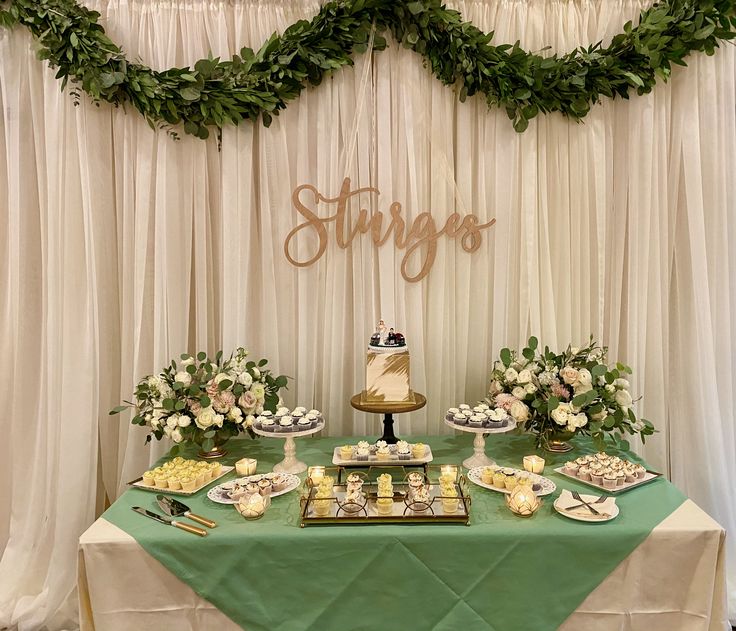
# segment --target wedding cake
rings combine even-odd
[[[367,353],[366,376],[366,388],[362,396],[364,402],[372,403],[397,402],[414,402],[414,395],[410,388],[410,355],[403,335],[387,328],[383,320],[380,320],[375,333],[371,337]]]

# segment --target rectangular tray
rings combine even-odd
[[[372,452],[367,461],[363,461],[354,459],[347,460],[340,458],[339,447],[335,447],[333,454],[332,464],[339,466],[362,466],[366,467],[389,466],[416,466],[430,463],[433,459],[433,455],[430,446],[426,444],[426,448],[424,457],[416,459],[413,457],[407,460],[400,460],[394,450],[388,460],[378,459]]]
[[[614,494],[619,494],[637,487],[641,486],[659,478],[662,474],[654,471],[646,470],[644,478],[638,479],[634,482],[625,482],[622,486],[611,489],[590,481],[583,480],[577,477],[564,472],[564,467],[557,467],[554,471],[568,478],[597,489],[605,493]]]
[[[334,484],[333,489],[333,497],[329,498],[331,504],[329,514],[323,517],[315,514],[313,505],[315,489],[306,487],[300,502],[301,512],[301,526],[316,524],[367,524],[456,523],[468,525],[470,517],[470,509],[471,499],[468,493],[465,479],[462,475],[455,486],[458,490],[458,507],[456,513],[445,513],[440,496],[440,492],[437,484],[433,484],[430,492],[431,504],[426,510],[419,512],[411,510],[404,501],[404,494],[408,487],[404,484],[394,484],[394,501],[391,515],[379,515],[376,506],[376,484],[365,484],[367,500],[365,506],[355,513],[346,512],[340,505],[344,499],[346,492],[346,484]]]
[[[233,466],[223,466],[220,475],[213,479],[210,479],[200,486],[191,491],[177,490],[172,490],[168,488],[164,488],[153,486],[149,486],[143,485],[141,477],[128,483],[128,485],[147,491],[153,491],[159,493],[164,493],[174,495],[179,495],[190,496],[205,488],[229,473],[236,468]]]

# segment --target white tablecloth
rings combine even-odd
[[[595,589],[559,629],[566,631],[731,631],[727,619],[726,603],[724,530],[695,504],[688,500],[654,529],[647,539]],[[132,537],[104,519],[98,519],[80,538],[78,575],[81,631],[159,631],[173,629],[180,631],[237,631],[239,627],[211,604],[198,595],[140,547]]]

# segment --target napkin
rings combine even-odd
[[[570,491],[565,489],[555,503],[559,509],[563,510],[568,513],[585,517],[598,518],[590,509],[585,506],[580,506],[580,508],[569,508],[582,504],[579,500],[575,499]],[[615,505],[616,497],[607,497],[604,502],[596,503],[600,496],[594,496],[581,494],[580,496],[586,501],[593,506],[594,509],[600,513],[603,518],[611,515]]]

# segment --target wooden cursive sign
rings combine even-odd
[[[481,231],[495,224],[495,218],[482,225],[473,213],[462,217],[457,213],[451,214],[439,231],[430,212],[419,213],[408,228],[402,214],[402,205],[394,201],[389,208],[390,221],[384,231],[384,213],[380,211],[370,212],[364,208],[360,209],[356,222],[352,225],[347,208],[348,200],[362,193],[380,193],[376,187],[365,187],[351,190],[351,180],[345,177],[338,197],[331,198],[324,196],[313,185],[305,184],[297,187],[292,193],[292,202],[295,208],[307,220],[298,225],[287,235],[284,245],[285,257],[296,267],[306,267],[312,265],[325,253],[328,243],[327,223],[335,222],[335,239],[340,249],[346,249],[357,235],[370,233],[375,246],[383,246],[393,235],[395,247],[406,251],[401,264],[401,274],[407,282],[417,282],[428,274],[436,258],[437,240],[443,234],[452,239],[459,238],[463,249],[469,253],[476,251],[482,243]],[[299,261],[290,254],[290,243],[301,230],[314,230],[320,244],[314,255],[307,260]],[[315,207],[317,203],[336,204],[336,214],[322,218],[317,215],[315,210],[309,207],[304,197],[310,193]],[[411,257],[418,252],[419,271],[412,275],[408,271]]]

